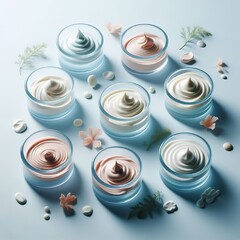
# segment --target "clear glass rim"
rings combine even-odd
[[[102,48],[104,42],[104,38],[100,30],[96,27],[90,24],[84,23],[76,23],[68,25],[63,28],[62,29],[58,34],[57,37],[56,44],[59,50],[60,51],[65,55],[70,55],[66,53],[61,47],[59,41],[60,35],[68,28],[79,25],[87,26],[92,28],[98,32],[100,36],[101,41],[100,42],[98,48],[95,50],[98,51]]]
[[[21,146],[20,153],[22,161],[26,167],[35,172],[45,174],[49,174],[57,172],[62,170],[68,166],[71,163],[72,159],[73,146],[69,138],[64,134],[56,130],[50,129],[46,129],[48,130],[40,130],[35,132],[28,136]],[[33,167],[26,159],[24,152],[24,148],[27,141],[33,136],[39,133],[43,133],[45,132],[49,132],[50,133],[49,136],[52,133],[56,133],[63,137],[66,141],[69,146],[70,149],[68,158],[65,162],[65,163],[58,167],[50,170],[46,170]]]
[[[50,105],[54,105],[61,102],[62,100],[66,99],[72,94],[74,87],[74,82],[72,76],[62,69],[63,68],[52,66],[44,66],[46,67],[41,67],[33,71],[27,78],[24,85],[25,91],[28,97],[35,102],[39,103],[40,104]],[[68,76],[71,83],[71,87],[68,94],[65,96],[57,100],[53,101],[46,101],[40,100],[36,98],[32,95],[28,89],[28,83],[33,74],[34,74],[38,71],[44,70],[45,69],[49,69],[47,68],[52,69],[59,70],[63,72]]]
[[[140,157],[132,150],[126,147],[120,146],[111,146],[106,148],[105,148],[98,152],[94,158],[91,165],[92,177],[93,175],[94,179],[102,185],[108,188],[115,189],[117,189],[126,188],[132,184],[132,183],[137,182],[140,180],[142,172],[142,163]],[[113,148],[119,149],[123,149],[128,151],[132,153],[136,158],[138,162],[137,162],[139,166],[139,172],[137,176],[129,182],[125,184],[117,185],[112,185],[108,184],[100,179],[96,173],[95,170],[94,165],[95,167],[95,162],[97,158],[100,154],[106,150],[111,149],[115,149]]]
[[[99,98],[98,104],[99,106],[100,111],[105,115],[110,118],[117,121],[124,121],[128,122],[129,121],[133,121],[138,119],[143,115],[145,115],[147,111],[149,111],[150,100],[150,96],[146,89],[140,85],[136,83],[130,82],[120,82],[111,85],[105,88],[102,92]],[[111,88],[115,86],[123,86],[127,84],[129,84],[131,85],[139,88],[145,92],[147,97],[146,103],[146,107],[143,112],[142,112],[135,116],[127,118],[116,117],[111,115],[106,111],[105,110],[102,105],[102,99],[105,93]]]
[[[168,76],[164,83],[164,91],[169,98],[176,102],[181,104],[188,105],[200,104],[206,101],[210,98],[211,98],[213,91],[214,87],[214,83],[213,83],[212,79],[209,74],[202,70],[198,68],[189,67],[187,68],[182,68],[175,71]],[[209,80],[210,86],[210,90],[208,94],[204,99],[192,102],[186,102],[178,99],[172,96],[169,92],[167,88],[168,83],[170,82],[173,76],[174,75],[183,73],[185,71],[194,71],[199,72],[205,75],[206,75],[208,82]]]
[[[211,164],[211,160],[212,154],[210,146],[206,140],[202,137],[194,133],[188,132],[178,132],[180,133],[171,134],[168,138],[163,141],[159,149],[159,156],[160,162],[164,169],[171,174],[180,178],[193,178],[198,176],[205,172],[209,168]],[[208,158],[208,162],[204,167],[204,168],[199,171],[195,173],[179,173],[174,171],[168,167],[165,163],[162,158],[162,151],[166,144],[168,142],[173,138],[180,135],[183,135],[194,136],[194,137],[199,139],[204,142],[206,147],[209,152]]]
[[[163,54],[166,50],[168,45],[168,37],[165,31],[161,28],[153,24],[142,23],[140,24],[136,24],[128,28],[122,33],[120,41],[121,43],[121,47],[122,51],[123,51],[129,56],[136,59],[146,60],[151,59],[158,57]],[[149,26],[154,27],[161,31],[163,34],[165,38],[165,43],[162,50],[157,53],[153,55],[144,57],[135,55],[128,52],[124,46],[123,39],[127,32],[133,28],[140,26]]]

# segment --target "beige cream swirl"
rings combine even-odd
[[[146,106],[146,102],[145,100],[137,91],[124,89],[120,89],[120,90],[113,91],[109,93],[103,98],[102,105],[105,111],[111,115],[112,116],[120,118],[130,118],[136,116],[145,110]]]
[[[167,87],[168,91],[174,98],[184,102],[196,102],[202,100],[207,97],[210,91],[210,86],[207,80],[203,77],[202,76],[192,72],[188,72],[179,75],[175,77],[168,83]]]

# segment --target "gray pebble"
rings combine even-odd
[[[221,74],[221,78],[223,79],[227,79],[227,76],[225,74]]]
[[[91,216],[93,214],[93,210],[91,206],[87,205],[85,205],[82,209],[82,213],[86,216]]]
[[[19,192],[18,191],[15,195],[15,198],[17,202],[21,205],[25,205],[27,202],[27,200],[23,194]]]
[[[50,214],[51,212],[50,208],[47,206],[45,206],[44,209],[45,213],[46,213]]]
[[[233,145],[231,143],[227,142],[226,142],[223,144],[223,148],[227,151],[232,151],[233,149]]]
[[[45,215],[44,213],[44,218],[46,221],[50,220],[50,215],[46,213]]]
[[[196,45],[199,47],[203,48],[206,47],[206,43],[202,40],[198,40],[200,41],[197,41]]]

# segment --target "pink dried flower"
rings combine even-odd
[[[200,122],[200,125],[204,126],[204,127],[209,129],[214,130],[216,126],[216,123],[215,123],[219,118],[215,116],[208,115],[204,120]]]
[[[216,66],[219,67],[219,66],[223,67],[224,66],[224,62],[220,57],[217,61]]]
[[[88,133],[84,132],[85,131],[80,131],[79,134],[79,136],[83,138],[83,145],[86,146],[91,146],[91,144],[93,148],[100,148],[102,145],[102,143],[98,138],[102,133],[101,129],[98,129],[94,130],[93,128],[89,127],[88,129]]]
[[[64,211],[67,215],[71,215],[72,214],[74,210],[73,209],[73,204],[76,204],[77,200],[77,197],[76,196],[71,194],[72,193],[68,193],[66,197],[63,193],[59,198],[60,202],[60,206],[62,207]]]
[[[120,24],[116,24],[108,23],[105,25],[110,34],[114,34],[115,35],[120,34],[120,33],[122,29],[121,25]]]

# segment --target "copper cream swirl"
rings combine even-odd
[[[32,167],[36,169],[35,174],[36,175],[41,178],[47,178],[51,179],[53,178],[57,178],[65,174],[68,170],[69,166],[61,168],[66,162],[69,158],[70,153],[70,149],[68,144],[60,139],[52,137],[47,137],[40,139],[32,144],[28,149],[26,153],[26,160]],[[50,172],[41,173],[41,169],[45,171],[49,170]],[[59,170],[58,172],[58,168],[60,168]],[[38,170],[40,170],[39,172],[38,174]]]
[[[130,183],[133,180],[138,176],[139,172],[139,167],[136,162],[129,158],[130,157],[119,155],[115,155],[113,156],[107,157],[99,161],[95,168],[96,175],[105,183],[111,186],[119,186]],[[98,184],[100,188],[106,192],[107,192],[111,194],[116,194],[116,195],[125,193],[132,189],[135,185],[126,187],[123,186],[122,188],[116,189],[107,188],[101,184]]]

